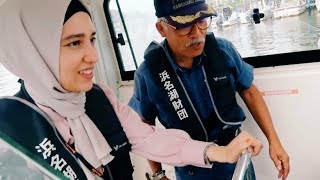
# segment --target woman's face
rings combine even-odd
[[[84,92],[89,91],[92,87],[93,71],[95,64],[98,60],[97,50],[94,45],[95,39],[95,30],[90,18],[88,14],[84,12],[77,12],[65,22],[62,33],[60,45],[60,56],[59,65],[60,83],[65,90],[72,92]]]

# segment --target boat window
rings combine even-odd
[[[0,96],[9,96],[13,95],[17,92],[18,92],[20,88],[20,84],[18,82],[18,77],[17,77],[12,74],[0,63]]]
[[[10,73],[0,62],[0,96],[7,96],[12,95],[18,91],[20,87],[20,85],[18,82],[18,78]],[[0,0],[0,6],[6,1],[4,0]]]
[[[319,53],[318,48],[320,45],[320,14],[317,8],[320,8],[319,0],[257,0],[253,1],[245,0],[231,0],[227,1],[215,0],[207,0],[207,3],[211,5],[217,11],[218,15],[212,22],[208,31],[214,32],[215,36],[225,38],[231,41],[235,46],[244,60],[256,67],[262,67],[312,62],[318,61]],[[127,74],[137,69],[143,60],[144,51],[150,42],[154,40],[161,42],[163,39],[156,30],[155,26],[156,18],[152,0],[127,1],[128,0],[111,0],[105,2],[105,10],[111,17],[112,26],[114,39],[114,46],[117,47],[118,60],[122,77]],[[260,12],[265,16],[261,19],[255,18],[256,22],[253,17],[261,17]]]

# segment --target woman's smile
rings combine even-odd
[[[79,71],[79,74],[86,79],[91,80],[93,77],[93,68],[89,68]]]

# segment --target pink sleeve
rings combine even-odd
[[[180,130],[172,129],[166,129],[154,127],[147,124],[141,121],[140,116],[133,110],[128,106],[120,103],[113,93],[111,89],[103,85],[99,85],[104,91],[106,95],[111,103],[132,146],[132,152],[146,158],[157,162],[161,162],[167,164],[175,166],[180,166],[191,165],[210,168],[212,165],[206,165],[204,161],[203,152],[205,148],[209,143],[193,140],[190,137],[186,132]]]

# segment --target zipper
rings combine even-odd
[[[197,119],[199,122],[205,134],[205,137],[207,143],[208,141],[208,134],[198,114],[195,108],[194,107],[194,106],[188,94],[187,93],[187,92],[183,84],[182,83],[182,82],[179,76],[176,74],[176,76],[177,76],[180,83],[184,91],[189,102],[190,103],[193,110],[196,115]]]
[[[175,72],[176,75],[182,87],[189,102],[190,103],[193,110],[197,118],[197,119],[201,126],[205,135],[205,141],[208,142],[208,134],[198,114],[186,90],[178,74]],[[160,46],[161,46],[165,53],[168,59],[172,59],[171,58],[167,51],[166,50],[161,44],[154,41],[154,42]]]

